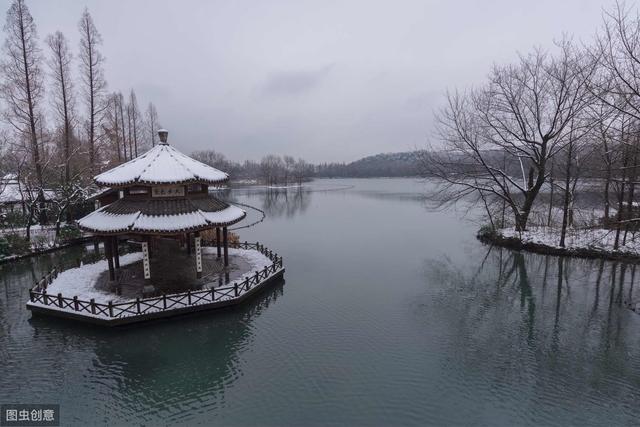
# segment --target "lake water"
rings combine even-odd
[[[640,316],[624,308],[624,302],[640,294],[640,269],[619,263],[557,258],[490,248],[474,240],[478,224],[458,211],[428,211],[422,197],[426,184],[409,179],[374,179],[366,180],[322,180],[311,183],[307,191],[270,192],[258,189],[234,190],[228,197],[263,209],[268,217],[255,227],[239,230],[241,240],[259,241],[285,257],[285,283],[274,286],[239,308],[114,330],[106,330],[48,318],[33,318],[24,307],[30,285],[50,266],[61,261],[73,262],[84,250],[77,248],[0,267],[0,403],[60,403],[63,425],[321,425],[638,425],[640,421]]]

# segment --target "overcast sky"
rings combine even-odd
[[[602,7],[610,7],[613,2],[600,0],[496,0],[298,1],[221,1],[155,0],[151,1],[27,0],[41,38],[60,28],[69,38],[77,51],[77,23],[83,8],[87,5],[104,40],[103,48],[109,89],[127,91],[134,88],[141,103],[155,102],[162,125],[170,130],[170,142],[183,151],[212,148],[235,160],[258,159],[266,153],[287,154],[313,161],[348,161],[379,152],[403,151],[424,145],[431,130],[433,112],[442,102],[446,89],[482,82],[492,63],[512,62],[518,52],[525,52],[536,46],[548,47],[566,31],[580,40],[589,40],[601,22]],[[2,0],[7,10],[10,1]]]

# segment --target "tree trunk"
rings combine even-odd
[[[565,174],[565,187],[563,205],[563,217],[560,241],[559,245],[564,248],[569,217],[569,209],[571,194],[570,186],[571,178],[571,169],[573,150],[573,140],[570,139],[568,145]]]
[[[637,175],[637,166],[638,160],[637,141],[635,141],[633,148],[634,153],[633,156],[633,165],[631,169],[631,173],[629,177],[629,187],[627,203],[628,203],[627,210],[627,215],[624,232],[622,244],[625,245],[626,243],[627,236],[631,222],[630,221],[634,216],[633,203],[634,199],[634,195],[635,183]]]

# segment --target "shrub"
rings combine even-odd
[[[11,233],[4,236],[9,245],[10,254],[17,254],[15,255],[27,253],[30,251],[30,242],[26,238],[19,234]]]
[[[5,237],[4,236],[0,236],[0,257],[5,257],[11,254],[11,249],[9,243]]]
[[[35,235],[33,235],[31,239],[31,246],[34,250],[38,251],[42,250],[47,249],[50,247],[50,243],[49,239],[47,235],[39,234]]]
[[[80,238],[82,234],[78,227],[74,225],[68,224],[60,228],[59,232],[59,236],[60,241],[64,242]]]
[[[201,236],[203,241],[210,242],[213,244],[216,242],[216,233],[215,229],[203,230],[205,231],[200,232],[200,236]],[[239,235],[230,231],[228,233],[228,241],[230,245],[235,244],[240,242]],[[222,240],[222,229],[220,233]]]
[[[478,237],[483,237],[485,238],[494,237],[496,233],[492,226],[488,225],[483,225],[479,230],[477,234]]]
[[[2,224],[5,227],[21,227],[25,225],[26,219],[22,212],[18,210],[9,211],[4,214],[3,213]]]

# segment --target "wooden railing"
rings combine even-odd
[[[134,316],[203,304],[207,304],[229,300],[239,297],[259,285],[283,267],[283,258],[259,243],[249,243],[245,242],[231,245],[236,248],[257,250],[270,259],[272,263],[242,280],[238,280],[223,287],[211,288],[174,294],[164,294],[160,296],[117,303],[110,301],[106,304],[97,302],[93,298],[89,301],[81,300],[76,296],[72,298],[65,297],[60,293],[53,295],[47,293],[47,287],[58,275],[59,269],[55,268],[41,279],[29,291],[31,302],[66,310],[111,318],[118,318]]]

